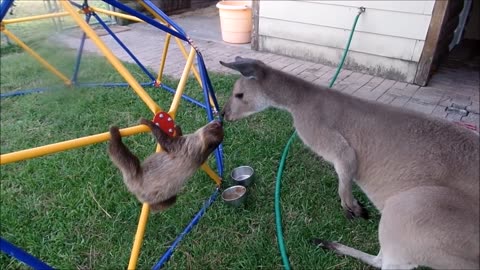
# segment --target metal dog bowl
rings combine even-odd
[[[254,178],[254,169],[249,166],[242,166],[235,168],[231,173],[231,177],[234,183],[238,185],[241,185],[246,187],[250,185],[253,182]]]
[[[237,207],[241,205],[244,201],[246,197],[246,187],[239,185],[229,187],[222,192],[222,198],[224,202],[232,206]]]

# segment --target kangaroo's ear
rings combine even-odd
[[[235,70],[240,72],[243,76],[249,79],[254,79],[258,80],[263,78],[264,74],[264,68],[265,64],[259,60],[247,58],[243,58],[239,56],[237,56],[234,62],[226,63],[220,60],[220,64],[224,66]]]

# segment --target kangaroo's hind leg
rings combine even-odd
[[[383,255],[382,269],[399,269],[409,266],[424,266],[436,269],[479,269],[479,225],[478,200],[472,200],[455,190],[443,187],[431,186],[420,186],[397,194],[386,200],[379,226],[379,239]]]
[[[360,260],[365,263],[377,268],[382,268],[382,257],[381,250],[377,256],[372,255],[336,242],[332,242],[326,241],[319,239],[313,239],[312,242],[315,245],[324,249],[332,251],[339,255],[350,256]]]

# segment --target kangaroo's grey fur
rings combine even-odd
[[[236,81],[233,91],[222,113],[226,121],[234,121],[271,107],[287,110],[293,117],[295,127],[301,140],[316,153],[334,166],[339,179],[338,191],[343,209],[350,215],[357,217],[365,215],[363,208],[352,195],[352,181],[357,184],[381,213],[379,229],[380,252],[376,257],[343,245],[317,239],[314,241],[341,254],[355,257],[373,266],[384,269],[411,269],[417,266],[425,266],[441,269],[479,269],[479,137],[476,133],[448,122],[411,111],[361,99],[324,87],[313,84],[272,68],[257,60],[237,57],[234,62],[221,64],[240,72],[243,76]]]
[[[136,195],[137,199],[142,202],[149,204],[153,212],[166,209],[175,203],[177,195],[185,183],[198,169],[207,159],[208,157],[218,146],[222,142],[224,134],[222,124],[218,121],[214,121],[197,130],[195,133],[183,136],[179,125],[176,129],[176,137],[171,137],[163,131],[150,120],[141,119],[140,123],[148,126],[151,130],[153,135],[164,150],[153,154],[146,158],[142,164],[136,156],[132,154],[128,148],[123,144],[118,127],[114,126],[110,128],[111,139],[108,148],[108,153],[112,161],[120,170],[123,176],[123,180],[129,191]]]

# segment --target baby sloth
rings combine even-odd
[[[186,182],[199,168],[207,159],[212,152],[216,149],[223,140],[224,133],[222,125],[219,121],[212,121],[195,132],[187,135],[183,135],[179,125],[176,129],[176,137],[171,137],[151,121],[141,118],[140,123],[148,126],[151,130],[153,135],[164,151],[155,153],[146,158],[141,165],[139,160],[123,143],[118,127],[114,126],[110,128],[111,139],[108,148],[108,153],[112,161],[120,170],[123,176],[123,180],[129,191],[133,193],[139,201],[149,204],[152,211],[155,212],[166,209],[174,204],[178,193]]]

